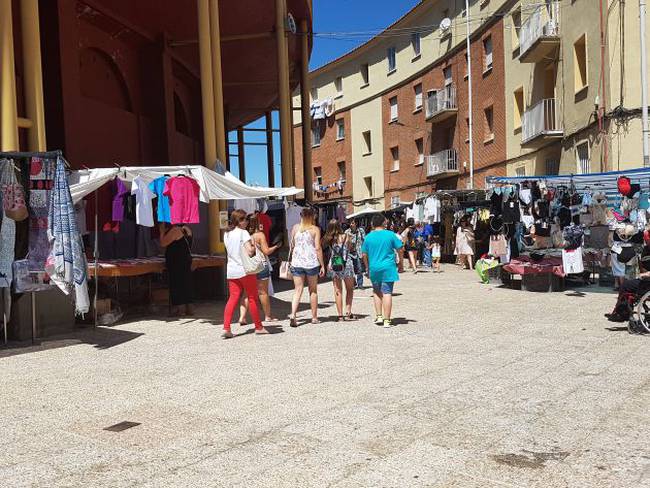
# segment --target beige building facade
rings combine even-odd
[[[630,169],[642,166],[641,109],[641,82],[638,1],[601,0],[588,0],[558,1],[521,0],[508,5],[504,55],[506,66],[507,171],[509,175],[578,174]]]

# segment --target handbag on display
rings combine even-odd
[[[3,207],[5,215],[9,218],[17,222],[23,221],[29,216],[25,201],[25,196],[23,188],[16,178],[12,165],[6,162],[7,166],[3,169],[1,191],[2,189]]]

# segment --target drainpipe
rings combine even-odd
[[[648,98],[647,75],[646,35],[646,0],[639,0],[640,22],[640,43],[641,71],[642,119],[643,164],[644,167],[650,167],[650,129],[648,119]]]
[[[473,145],[473,110],[472,87],[471,47],[470,38],[470,19],[469,0],[465,0],[466,12],[466,32],[467,36],[466,39],[467,61],[468,77],[468,100],[469,122],[469,153],[470,175],[469,189],[474,189],[474,168]]]

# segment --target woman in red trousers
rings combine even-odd
[[[255,334],[265,334],[269,332],[263,327],[259,313],[259,298],[257,288],[257,279],[255,274],[247,274],[242,264],[241,253],[246,252],[252,257],[255,253],[255,246],[249,233],[246,229],[248,224],[246,212],[238,209],[233,211],[231,215],[228,230],[225,234],[224,241],[227,252],[227,280],[229,292],[229,297],[224,312],[224,331],[221,338],[228,339],[232,338],[231,325],[233,314],[239,303],[241,297],[245,291],[249,299],[249,309],[255,325]]]

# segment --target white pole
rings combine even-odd
[[[640,39],[641,73],[642,115],[642,129],[643,151],[643,167],[650,167],[650,130],[648,118],[648,99],[647,76],[646,41],[646,0],[639,0],[640,20]]]
[[[469,124],[468,128],[469,132],[469,156],[470,174],[469,189],[474,189],[474,168],[473,145],[473,114],[472,85],[471,45],[470,40],[470,19],[469,0],[465,0],[466,12],[466,26],[467,36],[466,41],[467,59],[468,81],[468,98]]]

